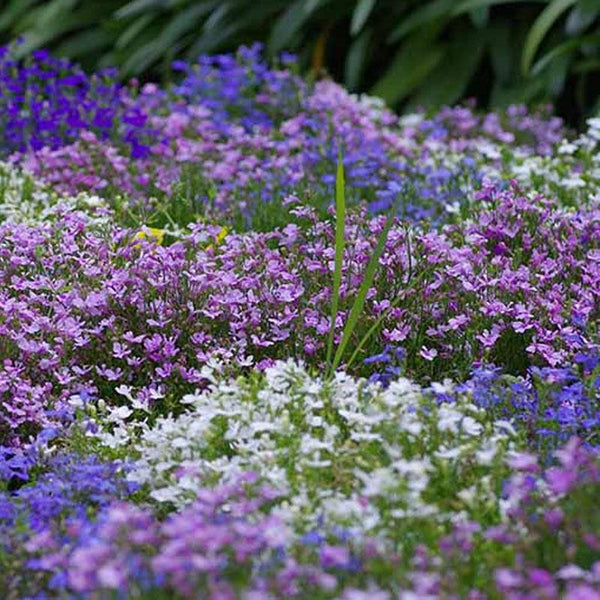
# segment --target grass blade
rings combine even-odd
[[[337,316],[339,304],[339,297],[341,284],[343,256],[345,243],[345,214],[346,210],[345,191],[345,182],[344,171],[341,150],[338,153],[335,189],[336,205],[336,226],[335,249],[335,265],[331,307],[331,321],[327,349],[326,364],[329,365],[333,349],[333,345],[335,330],[335,324]]]
[[[344,351],[357,324],[365,303],[367,294],[371,286],[382,254],[388,237],[389,231],[394,221],[395,211],[391,210],[388,216],[383,230],[379,237],[376,248],[369,261],[362,281],[344,328],[341,341],[336,351],[331,369],[333,373],[338,367],[341,361]]]

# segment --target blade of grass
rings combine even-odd
[[[405,298],[405,294],[400,294],[393,300],[388,308],[380,314],[376,320],[359,342],[356,347],[345,366],[346,369],[348,370],[354,362],[366,343],[380,325],[385,318],[389,315],[392,310],[398,306],[399,302]],[[423,274],[419,274],[414,280],[412,284],[403,291],[407,291],[422,279]]]
[[[339,304],[339,297],[341,284],[343,256],[345,243],[345,215],[346,209],[344,171],[341,150],[339,150],[338,155],[335,190],[336,202],[336,227],[335,250],[335,265],[331,307],[331,321],[327,349],[326,365],[330,365],[335,331],[335,326]]]
[[[388,215],[384,228],[378,239],[377,245],[369,261],[362,281],[351,309],[342,334],[342,338],[337,348],[331,368],[332,374],[337,369],[340,363],[346,347],[355,328],[365,303],[367,294],[371,286],[382,254],[388,237],[389,231],[394,221],[395,211],[393,208]]]

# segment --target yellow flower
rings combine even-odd
[[[228,234],[228,228],[226,227],[222,227],[215,239],[217,244],[220,244],[225,238]]]
[[[147,239],[155,239],[158,245],[162,245],[164,238],[164,230],[160,229],[143,226],[142,229],[135,234],[134,239],[138,240]]]
[[[215,237],[215,241],[216,245],[219,245],[225,238],[228,234],[229,231],[227,227],[222,227],[221,229]],[[213,248],[213,244],[210,244],[207,248],[207,250]]]

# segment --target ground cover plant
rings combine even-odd
[[[201,598],[259,600],[309,597],[341,600],[435,598],[600,599],[600,522],[595,506],[600,488],[600,152],[600,120],[591,118],[583,132],[569,131],[548,109],[512,108],[483,115],[470,105],[397,116],[375,98],[354,96],[330,80],[302,80],[289,54],[269,65],[255,45],[235,53],[174,64],[174,86],[121,84],[111,71],[91,75],[42,51],[18,60],[11,46],[1,54],[0,209],[0,584],[2,598]]]

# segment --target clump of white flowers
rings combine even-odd
[[[5,221],[16,223],[33,224],[56,220],[63,214],[68,214],[76,211],[83,215],[91,223],[99,225],[110,222],[109,216],[111,212],[106,201],[98,196],[83,192],[73,196],[63,196],[55,191],[49,186],[37,180],[28,172],[8,163],[0,162],[0,222]]]
[[[587,119],[588,130],[573,139],[564,139],[558,144],[555,152],[548,156],[536,155],[523,155],[517,152],[502,152],[502,166],[483,162],[481,166],[484,173],[491,178],[514,178],[523,186],[530,187],[548,197],[557,199],[567,206],[577,207],[594,204],[600,201],[598,190],[600,183],[600,118]]]
[[[432,394],[403,378],[394,382],[386,389],[339,372],[332,381],[311,376],[303,367],[292,361],[278,363],[261,374],[226,382],[216,382],[210,389],[183,398],[188,410],[181,415],[158,419],[152,427],[140,421],[128,423],[128,414],[110,414],[114,427],[95,434],[108,446],[134,445],[138,457],[129,478],[150,488],[153,500],[181,507],[194,500],[199,487],[233,479],[241,472],[253,471],[286,494],[284,500],[275,511],[290,524],[304,529],[313,526],[317,518],[343,526],[357,534],[385,533],[395,538],[404,524],[421,519],[435,523],[497,511],[497,493],[505,473],[505,459],[517,440],[512,426],[504,421],[493,421],[466,396],[453,403],[439,403]]]

